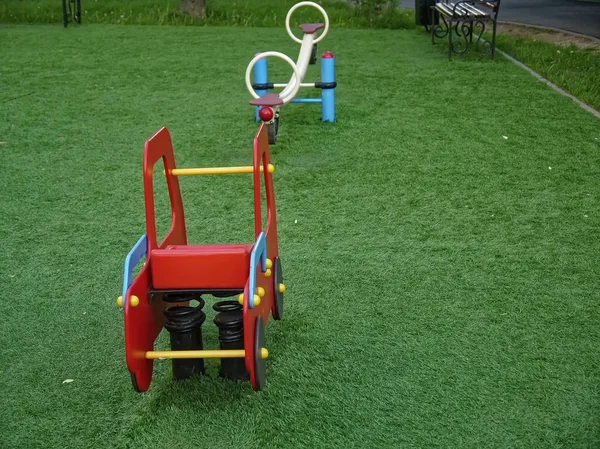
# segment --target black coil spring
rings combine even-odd
[[[219,341],[221,350],[236,349],[244,349],[244,335],[242,306],[236,301],[229,300],[217,302],[213,305],[213,309],[218,312],[213,322],[217,325],[219,332]],[[249,376],[245,366],[245,360],[242,358],[223,358],[221,361],[221,366],[219,375],[224,378],[235,380],[248,380]]]
[[[206,314],[202,310],[206,302],[199,295],[183,293],[172,293],[164,296],[163,301],[170,303],[176,303],[187,302],[195,300],[199,303],[197,306],[174,306],[168,307],[163,311],[167,319],[165,327],[170,334],[171,350],[203,350],[201,327],[206,318]],[[204,374],[204,361],[201,357],[200,359],[172,359],[173,374],[174,378],[178,380],[185,379],[200,374]]]

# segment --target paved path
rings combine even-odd
[[[587,35],[600,39],[600,2],[596,2],[576,0],[501,0],[499,20],[557,28]],[[415,0],[401,0],[401,7],[414,9]]]
[[[557,28],[588,35],[593,37],[600,38],[600,2],[589,2],[577,0],[502,0],[499,15],[499,20],[523,23]]]

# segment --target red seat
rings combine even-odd
[[[240,244],[216,244],[212,245],[170,245],[163,249],[152,250],[150,260],[152,286],[156,289],[243,289],[249,276],[250,256],[252,245]]]
[[[250,100],[250,105],[257,106],[264,106],[273,107],[278,106],[283,104],[283,100],[280,98],[279,94],[273,93],[268,93],[257,99]]]
[[[312,34],[316,32],[318,30],[324,27],[324,24],[320,23],[314,23],[310,24],[303,24],[299,25],[299,27],[303,32],[305,34]]]

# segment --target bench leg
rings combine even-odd
[[[68,24],[67,0],[62,0],[63,19],[63,24],[65,28],[69,25]]]
[[[432,13],[432,21],[431,32],[432,44],[435,44],[435,39],[434,41],[435,33],[435,11],[434,7],[431,7]]]
[[[449,23],[449,50],[448,57],[449,55],[449,60],[451,60],[452,52],[452,33],[453,35],[452,28],[452,21],[450,18]]]
[[[76,3],[76,20],[78,24],[81,24],[81,0],[77,0]]]
[[[496,33],[496,20],[493,20],[493,34],[492,38],[491,55],[491,59],[494,60],[495,60],[495,53]]]

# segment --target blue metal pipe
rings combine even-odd
[[[334,122],[335,118],[335,88],[331,88],[327,89],[321,89],[322,109],[322,121],[327,122]],[[335,59],[332,53],[326,52],[322,54],[321,65],[321,82],[326,83],[335,83]]]
[[[267,58],[262,58],[256,62],[253,68],[253,84],[268,84]],[[255,109],[255,121],[260,121],[259,114],[258,114],[260,107],[256,106]],[[261,97],[269,91],[261,89],[257,89],[256,93]]]
[[[320,98],[295,98],[291,100],[291,103],[304,103],[309,104],[322,103],[322,99]]]

